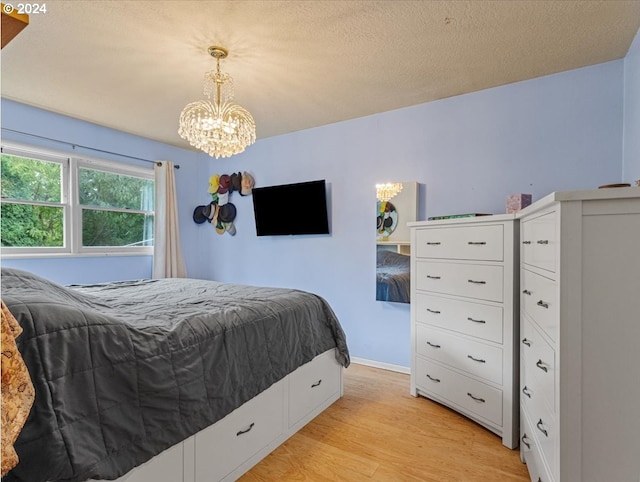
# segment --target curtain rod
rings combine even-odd
[[[74,149],[79,148],[102,153],[107,154],[114,155],[135,160],[162,165],[162,161],[155,161],[114,152],[90,147],[56,139],[25,132],[20,131],[2,127],[2,131],[7,131],[19,134],[33,137],[50,141],[61,143],[70,146]],[[174,163],[174,169],[179,169],[180,165]]]

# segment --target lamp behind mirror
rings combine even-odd
[[[406,223],[417,221],[418,199],[418,182],[384,182],[376,185],[376,300],[392,302],[409,303],[410,279],[410,231]]]

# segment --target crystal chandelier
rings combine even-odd
[[[247,146],[255,143],[255,122],[251,114],[244,108],[232,102],[234,97],[232,77],[226,73],[222,73],[220,69],[220,60],[227,57],[229,51],[220,47],[209,47],[208,51],[210,55],[216,59],[216,70],[205,73],[204,82],[204,93],[207,99],[190,103],[183,110],[180,116],[178,133],[183,138],[188,140],[190,144],[216,158],[229,157],[244,151]]]
[[[401,191],[403,187],[402,183],[384,183],[380,184],[376,184],[376,192],[377,200],[383,202],[388,201],[396,195]]]

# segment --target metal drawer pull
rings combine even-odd
[[[484,320],[478,320],[471,318],[473,317],[468,317],[467,320],[470,321],[477,323],[481,323],[484,324],[487,322]]]
[[[426,374],[427,378],[428,378],[432,381],[438,383],[440,383],[441,380],[437,378],[435,378],[433,377],[428,374]]]
[[[249,432],[250,431],[251,431],[255,424],[253,421],[246,430],[242,430],[237,432],[236,436],[240,436],[241,435]]]
[[[531,341],[526,338],[523,338],[522,341],[523,344],[529,347],[531,346]]]
[[[467,355],[468,358],[474,361],[481,363],[486,363],[486,360],[482,359],[475,358],[471,355]]]
[[[469,240],[468,245],[485,245],[488,243],[484,242],[474,242],[470,241]]]
[[[539,240],[538,239],[537,244],[544,245],[550,244],[548,240]]]
[[[543,361],[542,360],[538,360],[538,362],[536,362],[536,366],[538,367],[545,372],[548,372],[548,370],[546,366],[545,366]]]
[[[427,341],[426,343],[430,346],[434,348],[441,348],[441,345],[430,343],[432,342]]]
[[[531,398],[531,393],[529,391],[528,387],[525,385],[522,390],[522,393],[528,397]]]
[[[314,388],[320,385],[322,381],[322,379],[319,380],[315,383],[311,385],[311,388]]]
[[[543,423],[542,419],[540,419],[537,423],[536,425],[539,430],[547,437],[548,437],[548,431],[542,427]]]
[[[427,278],[429,279],[433,279],[437,280],[442,278],[439,276],[435,276],[427,275]]]
[[[434,310],[427,308],[427,311],[434,314],[440,314],[441,312],[437,310]]]
[[[530,443],[527,442],[527,438],[528,439],[526,434],[522,434],[524,435],[521,437],[522,442],[526,445],[529,450],[531,447]]]
[[[543,301],[544,300],[539,300],[537,303],[537,305],[543,307],[547,309],[549,308],[549,304]]]
[[[530,296],[532,293],[532,292],[526,289],[525,288],[522,292],[523,294],[528,295]]]
[[[426,242],[427,245],[439,245],[442,243],[440,242]]]
[[[476,397],[470,393],[469,392],[466,394],[474,400],[478,402],[485,403],[486,401],[485,399]]]
[[[486,281],[478,281],[469,279],[468,281],[469,283],[478,284],[486,284]]]
[[[521,242],[523,243],[521,244],[527,245],[531,244],[531,241],[526,240]]]

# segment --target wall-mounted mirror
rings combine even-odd
[[[417,221],[418,199],[418,182],[387,182],[376,185],[376,300],[392,302],[409,303],[410,299],[410,230],[406,223]]]

